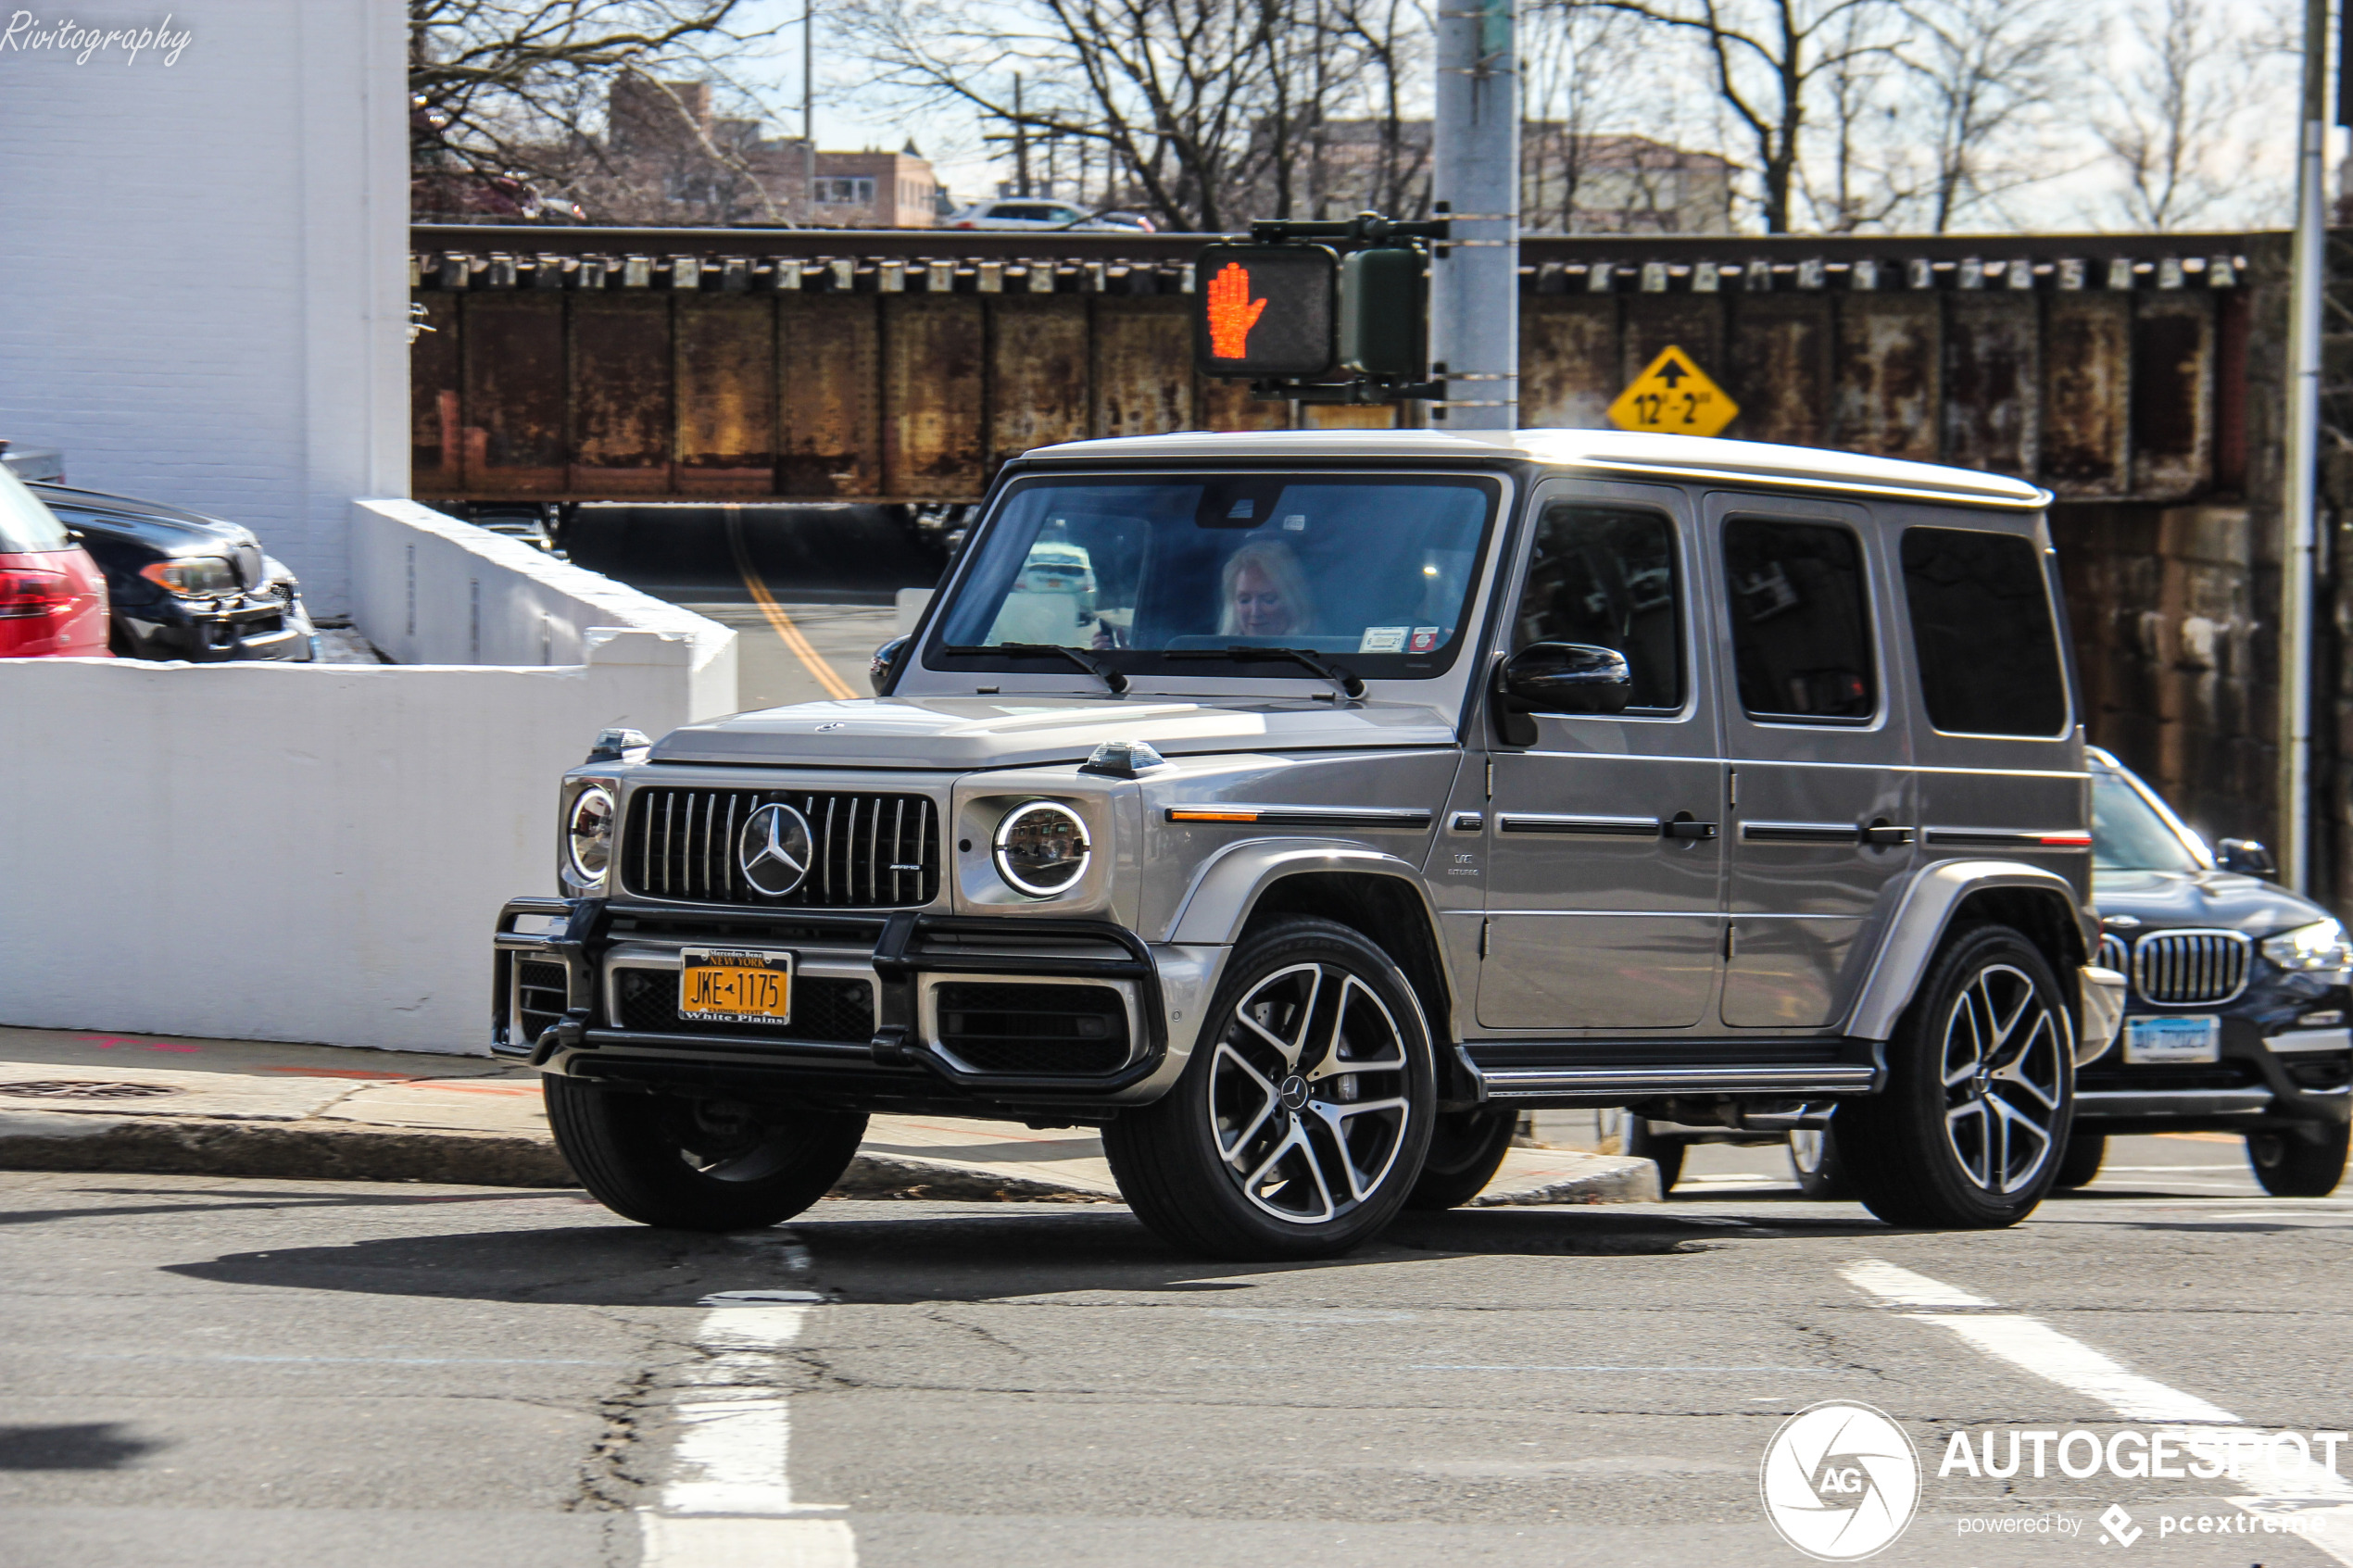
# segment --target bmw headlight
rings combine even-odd
[[[1001,880],[1019,892],[1042,897],[1062,894],[1076,884],[1092,858],[1085,822],[1069,808],[1051,801],[1036,801],[1015,808],[1001,820],[993,840],[993,859]]]
[[[582,791],[573,801],[566,820],[565,841],[571,872],[582,884],[593,885],[603,881],[610,863],[614,821],[614,805],[611,794],[604,786],[593,785]]]
[[[2348,947],[2343,926],[2333,918],[2299,927],[2265,940],[2260,946],[2264,957],[2281,969],[2294,972],[2341,971],[2353,966],[2353,947]]]

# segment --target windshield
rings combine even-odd
[[[1464,635],[1466,603],[1501,486],[1492,479],[1470,476],[1290,473],[1026,480],[1008,492],[924,659],[928,668],[963,670],[1052,669],[1052,659],[999,651],[1010,644],[1071,648],[1124,673],[1302,678],[1297,662],[1232,657],[1228,648],[1299,648],[1365,678],[1425,678],[1451,667]]]
[[[2205,869],[2204,863],[2159,812],[2121,775],[2095,768],[2092,773],[2095,870],[2195,872]]]
[[[5,467],[0,467],[0,554],[42,553],[67,550],[73,541],[55,515]]]

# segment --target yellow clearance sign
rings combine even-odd
[[[1613,424],[1623,430],[1712,437],[1723,430],[1740,412],[1738,404],[1697,369],[1695,362],[1678,346],[1668,346],[1625,389],[1606,410]]]

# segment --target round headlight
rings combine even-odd
[[[613,831],[614,805],[610,794],[602,786],[590,786],[576,797],[571,808],[566,825],[566,845],[572,870],[580,882],[592,884],[603,880],[610,862]]]
[[[1001,878],[1015,890],[1037,897],[1049,897],[1065,891],[1078,880],[1090,860],[1091,849],[1083,820],[1066,806],[1040,800],[1014,809],[1000,824],[993,846],[995,864]]]

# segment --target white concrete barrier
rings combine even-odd
[[[451,647],[539,669],[439,663],[383,666],[208,665],[87,659],[0,660],[0,809],[8,850],[0,881],[0,1022],[15,1025],[308,1041],[401,1049],[482,1053],[488,1038],[490,925],[506,897],[554,890],[555,783],[605,725],[628,725],[652,734],[736,708],[733,632],[406,501],[355,506],[353,578],[361,630],[388,649],[448,660]],[[410,562],[417,571],[414,621],[408,613]]]

